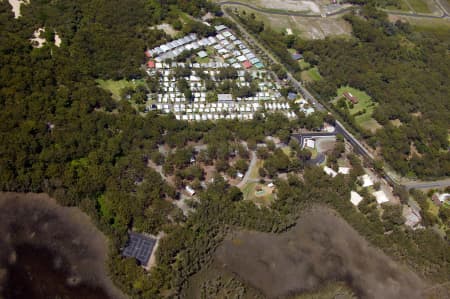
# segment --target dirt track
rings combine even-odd
[[[255,232],[242,231],[235,233],[220,246],[216,252],[216,259],[225,270],[235,273],[254,287],[260,290],[269,298],[278,298],[308,290],[315,289],[327,281],[345,281],[360,298],[411,298],[423,298],[422,290],[426,287],[416,274],[397,264],[381,252],[373,248],[348,224],[333,211],[322,207],[317,207],[303,215],[293,229],[280,235]]]

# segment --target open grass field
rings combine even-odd
[[[135,88],[140,85],[145,85],[145,81],[142,79],[133,81],[123,80],[100,80],[101,79],[97,80],[97,82],[100,86],[102,88],[112,93],[112,98],[116,100],[120,100],[120,93],[122,89],[128,87]]]
[[[408,0],[400,0],[398,1],[399,7],[395,6],[387,6],[386,9],[394,11],[409,11],[411,10],[409,5],[405,2]]]
[[[281,148],[285,155],[288,155],[286,156],[290,157],[292,150],[290,146],[285,146]]]
[[[244,200],[248,200],[252,201],[257,204],[259,204],[265,206],[270,206],[270,205],[274,199],[274,195],[272,193],[273,190],[265,185],[254,182],[251,182],[244,186],[242,190],[243,196],[244,196]],[[261,191],[257,192],[257,188],[261,188],[263,190]]]
[[[423,0],[405,0],[403,1],[408,1],[411,6],[414,10],[415,11],[419,13],[430,13],[431,11],[427,4],[427,2]]]
[[[343,37],[347,38],[351,36],[351,25],[339,16],[323,18],[319,17],[315,18],[308,18],[296,16],[292,16],[276,15],[263,13],[239,6],[228,5],[232,10],[236,9],[239,11],[245,11],[249,14],[251,13],[255,14],[256,18],[262,21],[276,31],[286,32],[286,28],[290,28],[294,34],[306,39],[323,39],[328,36]]]
[[[342,97],[344,92],[349,92],[353,95],[358,98],[359,102],[353,106],[355,107],[349,109],[350,113],[353,115],[357,114],[362,113],[362,114],[356,116],[355,119],[357,123],[367,130],[374,131],[382,127],[372,116],[373,112],[376,107],[377,103],[373,102],[371,99],[371,97],[364,92],[354,88],[348,86],[344,86],[339,88],[337,92],[338,96],[337,96],[336,100]],[[365,110],[364,114],[362,112]]]
[[[254,166],[250,171],[249,179],[251,180],[255,180],[260,178],[259,174],[259,170],[263,165],[263,161],[258,159]]]
[[[291,0],[235,0],[240,3],[252,5],[252,6],[264,9],[268,12],[272,12],[289,11],[293,12],[316,13],[320,13],[320,8],[323,4],[327,4],[326,1]],[[222,0],[215,0],[214,1],[219,2]]]
[[[312,68],[307,69],[309,70],[302,71],[301,75],[302,79],[303,80],[309,82],[318,81],[322,79],[322,77],[319,72],[316,66]]]
[[[301,59],[297,62],[299,62],[299,67],[300,65],[301,70],[306,70],[310,68],[311,66],[310,64],[303,59]]]

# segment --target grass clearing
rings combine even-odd
[[[120,93],[122,89],[128,87],[135,88],[140,85],[145,85],[145,81],[142,79],[132,81],[126,80],[103,80],[99,79],[95,81],[100,85],[100,87],[112,93],[112,98],[118,101],[120,100]]]
[[[277,15],[264,13],[239,6],[230,5],[225,6],[233,11],[236,9],[240,12],[245,11],[248,15],[252,13],[256,16],[256,19],[260,20],[269,25],[273,30],[281,32],[286,32],[286,28],[290,28],[294,35],[307,39],[322,39],[328,36],[341,37],[350,37],[352,32],[351,25],[340,16],[323,18],[319,17],[315,18],[308,18],[297,16],[293,16]]]
[[[408,0],[400,0],[398,1],[399,7],[391,5],[386,7],[386,9],[394,11],[410,11],[410,9],[407,3],[405,2]]]
[[[254,166],[250,171],[249,179],[251,180],[258,179],[260,178],[259,173],[259,169],[262,168],[263,164],[263,161],[258,159]]]
[[[439,208],[431,199],[427,198],[428,206],[429,207],[428,210],[430,213],[437,217],[440,217],[438,216],[439,214]]]
[[[347,86],[343,86],[338,89],[337,93],[338,95],[334,103],[336,103],[338,99],[342,98],[344,93],[347,92],[358,98],[358,103],[353,105],[353,108],[349,107],[350,106],[347,100],[346,101],[349,108],[350,114],[354,116],[357,123],[362,127],[367,130],[374,131],[382,127],[372,116],[373,112],[378,104],[373,102],[368,94],[363,91]]]
[[[292,150],[289,146],[285,146],[281,148],[285,155],[287,155],[290,159]]]
[[[257,204],[259,204],[265,206],[269,206],[273,200],[274,199],[274,195],[272,193],[273,190],[265,185],[254,182],[253,182],[246,184],[242,190],[244,200],[248,200],[252,201]],[[257,189],[261,189],[261,191],[257,191]]]
[[[322,79],[322,77],[319,72],[317,67],[314,67],[302,72],[301,74],[302,80],[309,82],[318,81]]]
[[[301,69],[302,70],[306,70],[310,68],[311,66],[310,64],[303,59],[300,59],[299,61],[299,65]]]
[[[404,1],[408,1],[411,6],[416,12],[421,13],[429,13],[431,12],[426,2],[422,0],[406,0]]]

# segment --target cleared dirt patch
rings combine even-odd
[[[360,298],[423,298],[422,291],[426,285],[413,272],[397,264],[380,251],[373,248],[348,224],[333,211],[323,207],[316,207],[300,217],[296,226],[287,232],[280,235],[248,231],[239,231],[232,234],[216,251],[216,258],[224,269],[236,274],[242,279],[261,291],[269,298],[277,298],[315,289],[328,281],[344,281]]]

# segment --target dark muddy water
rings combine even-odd
[[[0,193],[0,299],[73,299],[119,299],[126,298],[115,286],[109,278],[106,269],[108,249],[107,240],[103,234],[94,226],[88,216],[76,208],[69,208],[58,205],[56,201],[43,194]]]
[[[8,274],[5,285],[4,295],[5,299],[28,299],[32,298],[39,299],[64,298],[107,299],[112,298],[101,288],[84,284],[77,284],[77,278],[71,275],[69,269],[71,266],[63,257],[47,249],[34,247],[29,245],[23,245],[16,248],[15,257],[15,261],[7,268]]]

